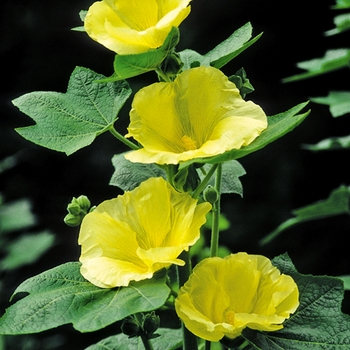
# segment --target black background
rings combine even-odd
[[[80,10],[89,8],[91,1],[17,1],[3,0],[0,5],[1,47],[1,73],[0,159],[17,153],[18,165],[0,176],[0,190],[7,202],[24,197],[32,200],[34,213],[39,217],[39,228],[49,228],[56,236],[56,245],[36,264],[20,269],[15,276],[3,276],[4,280],[11,281],[1,302],[3,308],[14,288],[26,278],[62,263],[78,260],[77,230],[65,226],[62,220],[66,213],[66,206],[72,196],[87,195],[95,205],[120,193],[119,189],[108,185],[113,169],[110,158],[125,149],[110,134],[103,134],[92,145],[69,156],[39,147],[24,140],[15,132],[14,128],[33,124],[30,118],[22,114],[11,104],[11,100],[27,92],[36,91],[65,91],[71,73],[76,66],[83,66],[108,76],[112,74],[113,53],[89,39],[85,33],[73,32],[70,28],[81,25],[78,14]],[[297,129],[262,150],[240,160],[248,174],[241,178],[245,197],[223,195],[223,211],[231,222],[231,229],[222,233],[221,243],[227,245],[233,252],[244,251],[266,255],[271,258],[287,251],[300,272],[304,273],[336,275],[350,274],[349,248],[346,240],[349,233],[350,221],[348,215],[300,225],[287,231],[267,246],[261,247],[256,242],[291,216],[291,210],[327,197],[332,189],[349,182],[348,151],[312,153],[301,148],[301,144],[312,144],[331,136],[344,136],[349,134],[348,116],[333,119],[327,107],[310,103],[313,112]],[[262,106],[268,115],[278,114],[313,96],[326,96],[329,90],[348,89],[349,72],[345,70],[290,84],[282,84],[281,79],[299,72],[295,63],[322,56],[327,49],[346,46],[350,34],[345,33],[332,37],[324,37],[323,32],[333,28],[332,17],[339,12],[329,10],[334,1],[309,0],[288,2],[273,0],[193,0],[191,13],[181,26],[181,41],[177,49],[191,48],[201,53],[207,52],[241,26],[250,20],[254,29],[254,35],[264,32],[262,39],[222,69],[229,76],[243,66],[256,90],[248,97]],[[83,349],[114,330],[108,329],[97,334],[80,335],[68,325],[36,337],[35,349]],[[153,72],[131,80],[133,91],[156,80]],[[130,100],[122,110],[118,129],[122,134],[126,130]],[[344,302],[344,310],[350,312],[349,302]]]

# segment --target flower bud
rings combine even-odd
[[[183,62],[181,60],[179,55],[175,52],[171,53],[173,54],[167,56],[162,62],[160,67],[163,72],[169,77],[171,78],[175,78],[177,74],[179,74],[183,66]]]
[[[83,211],[88,212],[91,206],[91,203],[87,196],[83,195],[80,195],[76,200],[76,202],[80,207]]]
[[[139,323],[138,323],[137,319],[131,316],[132,317],[128,317],[123,320],[121,327],[122,332],[130,338],[140,336],[142,331],[142,330]]]
[[[248,94],[254,91],[255,90],[254,88],[247,77],[246,73],[244,69],[245,68],[241,68],[233,75],[229,77],[229,80],[235,84],[236,86],[240,91],[240,95],[241,95],[243,99]]]
[[[216,188],[210,185],[209,184],[205,190],[204,189],[203,196],[205,201],[210,203],[213,204],[219,199],[219,194]]]
[[[144,314],[143,325],[143,330],[148,339],[150,339],[154,337],[154,332],[159,328],[160,324],[160,319],[158,315],[156,315],[154,311],[150,313],[145,315]]]
[[[69,214],[75,215],[79,215],[81,211],[81,209],[78,203],[74,202],[70,202],[72,203],[69,203],[67,207],[67,212],[68,210]]]
[[[64,220],[65,224],[71,227],[75,227],[81,224],[81,220],[80,216],[77,216],[70,213],[69,213],[65,216]]]

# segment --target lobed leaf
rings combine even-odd
[[[116,120],[119,111],[131,94],[131,90],[125,80],[115,83],[99,84],[95,82],[104,76],[85,68],[77,67],[71,75],[66,93],[50,92],[32,92],[24,95],[14,100],[13,104],[18,107],[21,111],[31,117],[38,124],[16,129],[19,134],[28,140],[38,145],[70,155],[78,150],[91,144],[96,137],[111,128]]]
[[[223,163],[222,168],[222,177],[221,190],[221,194],[225,194],[234,193],[239,195],[243,198],[243,187],[241,182],[239,178],[240,177],[246,174],[246,173],[243,167],[237,160],[232,160],[227,162]],[[215,186],[215,178],[213,177],[209,180],[208,185]],[[212,165],[206,164],[203,167],[205,171],[209,171]],[[202,181],[204,176],[200,170],[199,175]]]
[[[103,289],[95,286],[84,279],[80,273],[80,262],[70,262],[46,271],[23,282],[15,291],[12,297],[20,297],[21,293],[28,293],[27,295],[10,306],[0,320],[0,334],[6,334],[10,335],[36,333],[66,324],[72,323],[75,329],[81,332],[91,332],[101,329],[134,313],[151,311],[157,309],[163,305],[167,299],[170,291],[165,282],[166,270],[161,270],[151,279],[132,283],[127,287],[123,287],[111,289]]]
[[[280,225],[260,241],[260,244],[265,244],[269,242],[276,237],[282,232],[287,229],[297,224],[308,221],[312,220],[316,220],[329,217],[335,216],[343,214],[350,214],[350,187],[341,186],[337,189],[333,190],[327,199],[319,201],[301,208],[297,209],[292,212],[296,217],[289,219]]]
[[[349,136],[339,137],[333,137],[322,140],[316,144],[312,145],[303,145],[303,148],[312,151],[322,151],[335,150],[339,150],[350,149],[350,134]]]
[[[331,113],[333,117],[338,117],[348,113],[350,113],[350,92],[348,91],[330,91],[327,97],[319,97],[311,98],[311,101],[317,103],[327,105],[330,107],[330,113]]]
[[[111,336],[102,340],[96,344],[92,345],[84,350],[143,350],[144,346],[140,337],[130,338],[123,334],[117,334],[119,335]],[[151,343],[154,350],[175,350],[180,348],[182,344],[182,329],[176,329],[160,328],[155,332],[161,336],[150,340]]]
[[[166,177],[165,173],[160,167],[155,164],[151,164],[135,163],[131,162],[124,157],[124,153],[113,155],[112,162],[115,170],[112,176],[109,184],[118,187],[124,191],[130,191],[137,187],[144,181],[152,177]]]
[[[334,20],[335,28],[327,31],[325,33],[326,36],[330,36],[335,35],[348,30],[350,29],[350,13],[346,13],[334,17]]]
[[[329,72],[344,68],[349,66],[350,60],[350,49],[346,48],[339,49],[334,49],[326,51],[324,57],[320,58],[313,59],[308,61],[299,62],[296,67],[306,70],[305,72],[288,77],[283,79],[283,82],[290,82],[310,78],[322,74],[329,73]]]
[[[252,35],[252,27],[249,22],[237,30],[228,38],[222,42],[213,49],[204,55],[202,55],[193,50],[186,49],[186,50],[179,52],[180,58],[184,64],[183,69],[189,69],[195,66],[212,66],[219,69],[248,48],[260,38],[262,34],[259,35],[251,39]]]

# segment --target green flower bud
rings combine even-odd
[[[161,69],[167,76],[171,78],[175,78],[177,74],[179,74],[183,66],[183,62],[181,60],[179,55],[175,52],[171,53],[173,54],[167,56],[162,62],[160,67]]]
[[[148,339],[154,338],[156,335],[153,333],[159,328],[160,324],[160,317],[154,313],[154,311],[150,313],[145,315],[144,314],[143,323],[143,330]]]
[[[81,225],[80,224],[82,220],[80,216],[77,216],[70,213],[69,213],[65,216],[64,220],[65,224],[66,224],[71,227],[75,227],[79,225]]]
[[[254,88],[247,77],[246,73],[244,69],[245,68],[241,68],[233,75],[229,77],[229,80],[234,83],[239,90],[242,97],[243,99],[248,94],[254,91],[255,90]]]
[[[76,200],[77,203],[83,211],[88,212],[91,206],[91,203],[87,196],[83,195],[80,195]]]
[[[212,204],[214,204],[219,198],[219,194],[216,188],[210,185],[209,184],[205,190],[204,190],[203,194],[204,200]]]
[[[68,204],[67,209],[67,210],[70,214],[75,215],[75,216],[80,214],[81,213],[81,209],[78,203],[74,202],[72,202]]]
[[[138,321],[132,316],[125,318],[122,323],[121,328],[122,332],[130,338],[140,336],[142,331],[142,330]]]

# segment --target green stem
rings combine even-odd
[[[181,287],[188,279],[190,275],[192,270],[190,256],[190,252],[183,251],[179,257],[181,259],[185,261],[185,265],[180,267],[180,266],[177,267],[178,281],[179,287]],[[197,350],[198,346],[197,337],[186,328],[182,322],[183,345],[183,350]]]
[[[210,251],[211,253],[211,257],[214,257],[218,255],[219,239],[219,231],[220,209],[220,199],[222,175],[222,164],[219,164],[216,172],[215,187],[219,195],[217,201],[213,204],[212,213],[212,221],[211,244]]]
[[[112,134],[114,136],[120,141],[130,148],[134,150],[136,150],[140,148],[140,147],[129,140],[127,139],[118,132],[117,132],[113,126],[112,125],[109,129],[109,130]]]
[[[160,77],[166,82],[171,82],[171,80],[163,71],[163,70],[158,67],[156,70],[155,70],[159,77]]]
[[[214,164],[210,169],[203,180],[192,194],[192,197],[196,199],[199,197],[200,193],[204,190],[213,174],[217,168],[219,164]]]
[[[154,350],[154,349],[149,339],[145,336],[141,336],[141,337],[145,350]]]

